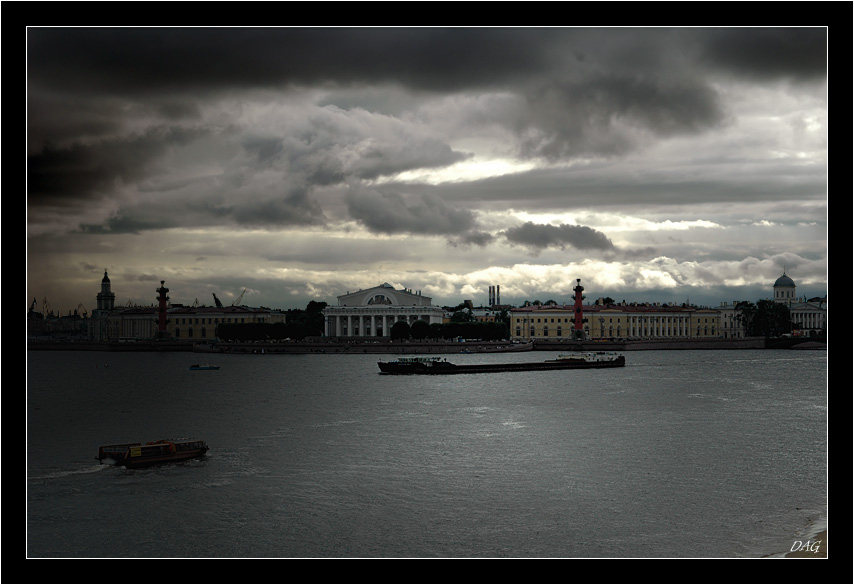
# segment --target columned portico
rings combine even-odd
[[[395,322],[402,321],[411,325],[420,319],[429,324],[442,322],[443,310],[439,307],[433,306],[431,298],[409,290],[397,290],[386,283],[380,286],[338,296],[339,306],[327,307],[323,311],[325,318],[325,333],[327,337],[388,337]]]

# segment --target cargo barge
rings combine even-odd
[[[204,441],[192,439],[170,439],[149,442],[144,444],[140,443],[132,443],[100,446],[97,458],[101,463],[109,463],[130,468],[139,468],[183,461],[203,456],[210,449]]]
[[[572,354],[561,355],[556,359],[540,362],[481,364],[467,364],[457,365],[439,357],[401,357],[396,360],[387,362],[377,362],[381,373],[387,374],[410,375],[424,374],[429,375],[439,375],[473,373],[488,373],[579,369],[625,367],[625,356],[614,352],[580,352]]]

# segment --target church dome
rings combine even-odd
[[[795,285],[794,281],[784,273],[781,277],[778,278],[774,284],[774,287],[794,287]]]

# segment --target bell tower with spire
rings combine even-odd
[[[115,307],[115,295],[111,290],[111,283],[106,268],[101,283],[101,290],[96,297],[96,307],[92,312],[88,328],[89,339],[95,341],[105,341],[111,338],[109,322],[110,320],[110,314],[114,313]]]
[[[115,300],[115,294],[111,292],[111,285],[106,268],[101,283],[101,291],[97,296],[97,310],[107,312],[114,310]]]

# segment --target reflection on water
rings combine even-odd
[[[44,557],[758,557],[786,550],[816,522],[826,521],[826,352],[744,350],[627,352],[627,367],[614,369],[424,377],[378,375],[377,355],[217,355],[218,371],[189,371],[192,354],[49,352],[28,352],[28,556]],[[160,439],[170,437],[204,438],[212,449],[202,460],[136,471],[99,465],[95,458],[99,444]],[[448,355],[456,363],[540,360],[552,355],[539,353]]]

